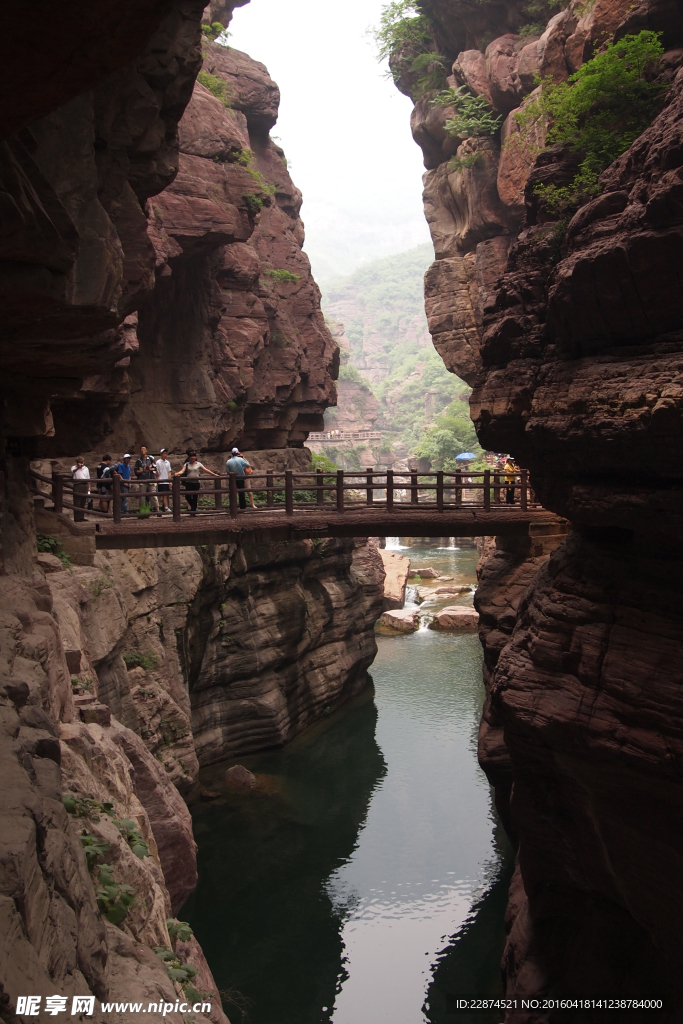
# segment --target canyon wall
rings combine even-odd
[[[178,933],[173,919],[196,882],[195,847],[186,799],[202,796],[198,766],[284,742],[363,688],[375,650],[373,623],[381,611],[384,571],[376,549],[361,542],[325,541],[99,554],[91,566],[69,566],[52,554],[37,554],[35,515],[25,476],[29,463],[64,468],[80,453],[92,467],[107,447],[116,455],[146,442],[153,450],[199,446],[217,469],[233,444],[256,450],[257,466],[308,465],[303,443],[335,396],[338,349],[320,313],[319,294],[302,248],[301,196],[289,177],[283,152],[268,136],[277,116],[279,92],[262,64],[212,41],[201,21],[229,23],[234,1],[163,0],[123,6],[104,0],[87,5],[76,2],[58,24],[45,4],[33,12],[42,28],[32,41],[35,64],[13,52],[16,31],[3,32],[3,68],[18,99],[3,114],[0,197],[3,212],[0,265],[1,446],[0,733],[0,864],[0,1017],[14,1022],[18,996],[85,996],[160,1004],[146,1019],[184,1021],[175,1005],[199,1000],[194,1020],[227,1024],[210,970],[195,939]],[[112,1009],[105,1018],[123,1024],[138,1017],[136,1011]]]
[[[677,287],[683,265],[680,200],[683,33],[680,6],[670,1],[573,3],[550,18],[546,27],[519,34],[525,5],[470,5],[454,0],[424,0],[419,6],[430,22],[435,46],[453,69],[448,81],[486,99],[503,119],[500,137],[453,139],[443,128],[448,111],[417,95],[416,84],[395,60],[399,87],[416,97],[412,131],[425,154],[425,207],[438,258],[424,280],[427,310],[434,342],[449,368],[474,385],[470,408],[482,446],[511,453],[526,467],[543,506],[571,520],[571,536],[550,554],[499,549],[483,567],[477,603],[485,652],[486,701],[480,736],[480,762],[494,785],[501,817],[518,847],[518,868],[510,894],[509,935],[503,966],[508,996],[657,996],[665,1001],[657,1020],[679,1019],[681,950],[675,926],[683,893],[678,881],[681,838],[681,614],[677,592],[680,568],[682,310]],[[668,90],[653,124],[600,177],[600,194],[563,225],[542,206],[536,186],[570,181],[577,160],[559,146],[543,149],[546,126],[513,116],[537,87],[533,74],[563,82],[606,41],[645,29],[659,31],[666,54],[655,73]],[[601,1020],[598,1011],[508,1013],[508,1021]],[[613,1020],[628,1018],[617,1008]]]

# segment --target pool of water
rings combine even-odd
[[[510,850],[493,813],[489,786],[476,761],[476,733],[482,700],[481,651],[476,634],[445,634],[422,628],[417,634],[378,635],[379,652],[372,669],[373,689],[281,751],[241,759],[260,779],[259,793],[202,804],[195,812],[195,832],[199,848],[199,886],[183,910],[205,950],[233,1024],[470,1024],[468,1015],[454,1012],[458,995],[497,994],[503,937],[502,921],[511,866]],[[418,565],[430,565],[466,583],[473,579],[476,550],[424,549],[403,551]],[[480,1024],[499,1024],[501,1013],[472,1016]],[[205,785],[215,783],[224,766],[205,772]]]

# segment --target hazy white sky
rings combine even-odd
[[[282,91],[280,118],[272,134],[278,137],[288,159],[293,179],[304,195],[302,214],[306,229],[306,249],[318,280],[347,273],[363,262],[405,250],[430,239],[421,203],[423,165],[419,148],[412,141],[409,123],[411,104],[383,75],[385,69],[376,62],[373,42],[365,30],[378,23],[383,0],[289,0],[251,0],[247,7],[235,9],[229,43],[265,64]]]

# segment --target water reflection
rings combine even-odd
[[[200,886],[182,914],[193,924],[221,988],[232,991],[234,1001],[225,1005],[233,1024],[442,1024],[470,1024],[453,1011],[456,996],[498,992],[503,914],[510,862],[508,846],[493,816],[489,787],[476,761],[476,733],[482,698],[480,645],[476,636],[422,630],[414,635],[378,636],[379,653],[372,670],[377,692],[349,707],[283,751],[245,760],[252,771],[269,776],[268,794],[202,806],[195,819],[199,850]],[[466,582],[473,578],[476,551],[423,549],[413,555],[415,561],[450,573]],[[497,1024],[501,1014],[477,1015],[478,1024]],[[245,1011],[239,1007],[241,995],[250,1001]]]
[[[255,772],[276,775],[280,784],[272,795],[203,806],[194,817],[199,851],[200,885],[183,909],[183,916],[191,922],[210,962],[219,988],[232,997],[224,1004],[233,1024],[319,1024],[330,1019],[339,983],[343,980],[341,927],[352,901],[333,904],[325,885],[333,871],[352,855],[373,791],[386,772],[386,764],[375,738],[377,711],[369,692],[365,701],[338,716],[328,729],[309,734],[282,752],[242,760]],[[241,1011],[243,996],[249,1001]]]

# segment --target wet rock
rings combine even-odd
[[[242,765],[235,765],[226,771],[224,777],[224,782],[228,789],[239,792],[247,792],[252,790],[256,785],[257,781],[255,775]]]
[[[444,586],[438,587],[431,592],[437,595],[449,594],[454,595],[462,594],[471,592],[471,587],[468,585],[464,585],[460,586],[456,585],[457,586]]]
[[[475,630],[478,628],[479,616],[475,609],[467,606],[455,606],[445,608],[436,614],[430,625],[430,629],[445,630]]]
[[[418,567],[411,564],[408,574],[408,578],[414,578],[418,576],[424,579],[438,579],[440,572],[432,567]]]
[[[411,560],[397,552],[381,549],[379,553],[385,570],[383,610],[398,609],[403,608],[405,602],[406,584]]]
[[[419,627],[419,613],[417,609],[413,610],[392,610],[384,612],[380,619],[380,624],[401,632],[415,632]]]

